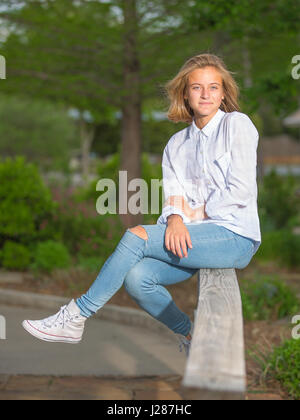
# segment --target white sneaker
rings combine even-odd
[[[32,335],[38,339],[50,342],[73,343],[78,343],[81,341],[84,329],[84,324],[87,318],[80,315],[80,310],[73,298],[70,303],[62,307],[58,313],[42,320],[24,320],[22,323],[23,328]]]

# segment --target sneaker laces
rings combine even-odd
[[[178,337],[180,342],[179,346],[179,350],[181,353],[184,349],[185,351],[187,356],[189,356],[189,353],[191,345],[192,337],[191,340],[188,340],[184,335],[178,334]],[[191,338],[193,335],[194,327],[194,323],[192,322],[191,321],[191,327],[190,332]]]
[[[191,345],[191,341],[182,336],[182,337],[178,338],[180,339],[179,350],[181,353],[184,349],[185,351],[187,356],[189,355],[190,345]]]
[[[57,314],[51,316],[43,320],[42,323],[45,327],[51,327],[54,325],[55,327],[57,323],[60,323],[63,327],[64,328],[66,322],[67,322],[73,319],[67,308],[67,305],[63,306],[62,306],[60,310]]]

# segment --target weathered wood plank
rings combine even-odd
[[[195,321],[193,338],[191,348],[183,381],[183,393],[187,399],[240,399],[244,398],[246,383],[242,309],[240,292],[235,269],[200,269],[199,274],[199,298]]]

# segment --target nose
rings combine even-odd
[[[209,92],[208,88],[206,89],[207,88],[203,88],[201,92],[201,97],[206,99],[207,98],[209,97]]]

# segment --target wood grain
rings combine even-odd
[[[186,399],[244,399],[246,384],[243,325],[241,298],[235,269],[199,269],[199,299],[195,319],[194,332],[189,356],[183,381],[183,392]]]

